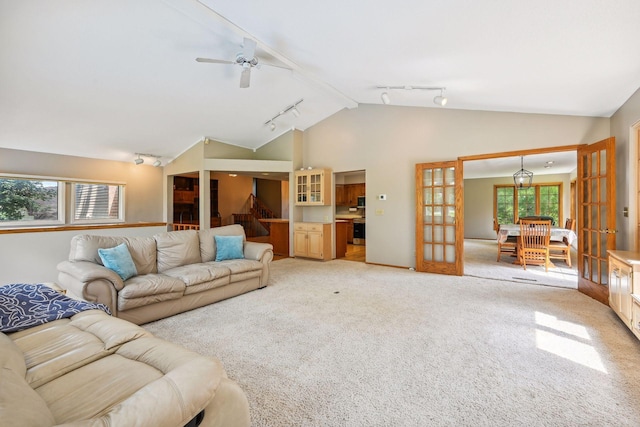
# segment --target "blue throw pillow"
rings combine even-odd
[[[114,271],[124,280],[137,275],[137,271],[131,256],[125,243],[123,243],[115,247],[106,249],[100,248],[97,250],[104,266]]]
[[[243,236],[240,235],[236,236],[227,236],[215,235],[216,251],[216,256],[215,261],[219,261],[244,258],[243,247]]]

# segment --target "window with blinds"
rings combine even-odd
[[[73,222],[77,223],[98,222],[102,223],[109,222],[120,222],[124,221],[123,199],[124,185],[118,185],[95,183],[72,183],[73,207]]]

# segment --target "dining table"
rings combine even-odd
[[[560,227],[552,226],[550,233],[550,241],[564,241],[565,238],[567,242],[571,247],[577,240],[577,234],[572,230]],[[500,243],[504,243],[509,236],[520,236],[520,224],[501,224],[499,228],[497,238]]]

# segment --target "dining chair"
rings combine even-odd
[[[544,264],[546,272],[547,270],[550,263],[549,250],[551,227],[551,221],[547,220],[523,220],[520,221],[519,260],[525,271],[527,263],[532,264]]]
[[[570,251],[571,247],[566,237],[561,241],[550,241],[549,248],[550,253],[549,255],[551,259],[558,259],[562,260],[566,263],[568,267],[572,267],[571,260],[571,255]],[[565,222],[565,229],[569,230],[573,230],[575,225],[575,220],[573,219],[567,218]]]
[[[498,252],[497,260],[499,263],[501,256],[503,253],[511,255],[515,255],[517,250],[517,236],[508,236],[504,242],[500,242],[498,239]],[[493,220],[494,225],[494,229],[496,232],[498,238],[499,238],[499,233],[500,225],[495,217]]]

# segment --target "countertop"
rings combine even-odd
[[[336,214],[335,217],[335,219],[358,219],[362,218],[362,215],[354,214]]]
[[[259,219],[260,222],[273,223],[288,223],[289,221],[289,219],[277,218],[266,218],[262,219]]]

